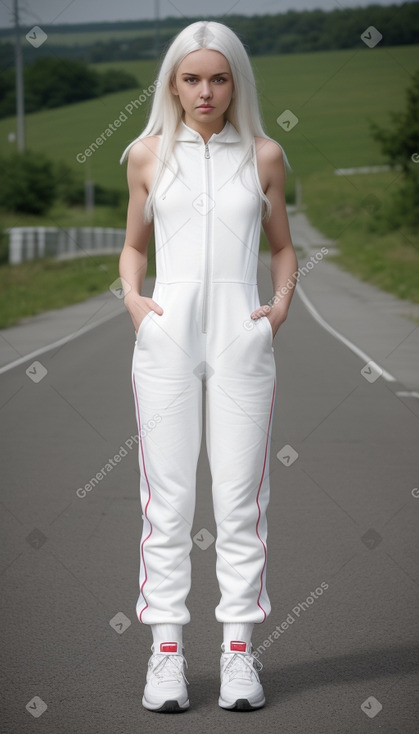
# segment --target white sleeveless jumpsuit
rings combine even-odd
[[[276,385],[276,368],[273,351],[273,332],[268,318],[251,319],[250,313],[261,305],[256,282],[261,220],[261,188],[255,160],[246,166],[243,178],[232,178],[244,153],[238,131],[229,121],[205,143],[200,134],[181,121],[177,130],[174,152],[180,167],[176,177],[167,167],[157,190],[154,211],[156,258],[156,279],[152,297],[164,310],[162,316],[151,310],[142,320],[137,333],[132,364],[132,377],[139,437],[140,490],[143,524],[140,551],[139,593],[136,610],[139,621],[146,624],[164,623],[187,624],[191,617],[185,602],[191,586],[191,563],[192,533],[195,504],[196,471],[202,436],[202,391],[205,384],[206,443],[212,479],[212,495],[216,527],[216,571],[221,597],[214,614],[218,622],[264,622],[272,609],[266,588],[267,548],[267,508],[269,500],[269,454]]]

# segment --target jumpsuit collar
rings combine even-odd
[[[235,143],[240,141],[240,136],[236,128],[227,120],[222,130],[218,133],[213,133],[207,142],[216,142]],[[175,139],[178,140],[194,142],[203,142],[203,139],[200,133],[189,126],[181,119],[175,134]]]

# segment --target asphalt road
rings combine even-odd
[[[151,643],[151,630],[136,619],[141,511],[139,503],[136,428],[130,373],[134,334],[128,314],[121,313],[70,341],[10,369],[1,376],[2,492],[0,585],[2,602],[2,727],[4,734],[49,733],[77,734],[153,732],[236,733],[359,734],[376,731],[401,734],[417,733],[418,646],[417,611],[419,577],[417,559],[419,500],[418,452],[419,400],[403,393],[404,385],[365,368],[365,362],[315,320],[296,293],[288,318],[274,339],[278,386],[272,438],[267,584],[273,610],[264,624],[255,626],[253,643],[259,649],[267,706],[255,712],[235,713],[217,707],[221,629],[213,613],[219,600],[213,544],[204,551],[195,542],[192,551],[192,589],[187,601],[193,619],[183,633],[191,707],[185,714],[164,716],[146,711],[140,706]],[[198,471],[197,505],[192,536],[204,528],[216,535],[204,434]],[[268,269],[260,264],[260,297],[266,301],[272,293]],[[111,458],[115,464],[91,491],[79,492]],[[293,457],[284,464],[276,455]]]

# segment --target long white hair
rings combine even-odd
[[[263,130],[254,75],[248,54],[238,36],[226,25],[213,21],[202,20],[190,24],[178,33],[170,44],[161,62],[148,121],[142,133],[126,147],[120,159],[120,164],[126,159],[132,146],[143,137],[161,134],[161,143],[155,175],[144,209],[144,222],[151,223],[153,216],[153,204],[155,192],[165,168],[172,170],[169,164],[172,160],[172,154],[175,143],[175,133],[182,118],[183,110],[179,97],[171,92],[170,81],[174,81],[178,67],[186,55],[202,48],[214,50],[224,55],[230,65],[234,84],[234,92],[229,106],[225,112],[225,118],[236,128],[247,153],[239,168],[253,161],[256,154],[254,136],[262,137],[273,141]],[[262,191],[265,208],[263,216],[269,218],[271,211],[271,203]],[[281,146],[286,166],[292,170],[284,150]]]

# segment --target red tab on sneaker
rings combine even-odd
[[[246,642],[240,641],[230,641],[230,651],[242,652],[246,652]]]
[[[177,653],[178,651],[178,643],[176,642],[164,642],[160,643],[160,652],[165,653]]]

